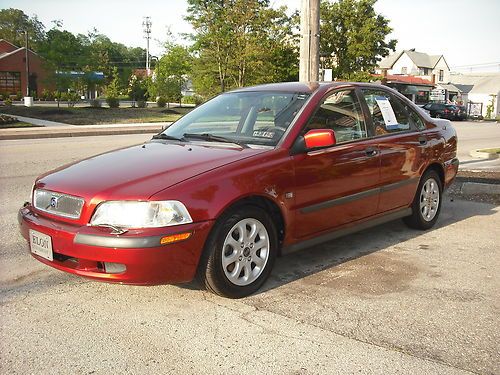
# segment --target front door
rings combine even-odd
[[[332,147],[293,156],[296,179],[295,193],[296,213],[294,236],[298,239],[317,234],[375,214],[379,196],[378,186],[379,182],[380,159],[376,140],[370,138],[358,98],[354,89],[344,89],[327,95],[309,121],[302,133],[303,134],[312,129],[333,129],[338,143]]]

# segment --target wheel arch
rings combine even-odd
[[[268,197],[261,195],[255,194],[242,197],[232,202],[222,209],[217,216],[218,219],[227,212],[231,210],[235,209],[241,206],[249,205],[258,207],[266,211],[270,215],[272,220],[276,227],[278,239],[280,249],[285,237],[285,218],[283,213],[278,204],[273,200]]]
[[[420,178],[429,170],[434,170],[438,175],[440,179],[442,186],[444,190],[445,178],[445,172],[444,168],[442,164],[438,162],[431,162],[425,169],[422,174]]]

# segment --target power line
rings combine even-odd
[[[498,62],[485,63],[477,64],[462,65],[458,66],[451,66],[454,68],[470,67],[479,66],[499,65],[500,65],[500,61]]]

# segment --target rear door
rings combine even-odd
[[[412,202],[419,180],[424,151],[428,144],[427,136],[421,133],[424,128],[424,123],[417,113],[405,102],[391,93],[382,89],[362,89],[363,94],[375,133],[375,137],[380,154],[380,197],[377,212],[384,212],[407,206]]]
[[[375,214],[378,202],[378,188],[380,161],[377,140],[371,138],[362,112],[358,95],[354,89],[342,89],[326,95],[322,102],[303,130],[302,135],[312,129],[333,129],[338,143],[332,147],[293,156],[296,175],[296,226],[293,234],[297,238],[313,235]]]

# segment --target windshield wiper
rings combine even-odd
[[[188,138],[198,139],[202,140],[219,142],[230,143],[236,144],[244,148],[249,148],[247,147],[249,146],[244,143],[228,138],[220,136],[218,136],[207,133],[197,134],[199,133],[185,133],[184,132],[183,137]]]
[[[185,140],[184,138],[180,138],[168,135],[164,133],[160,133],[153,136],[152,139],[156,139],[173,140],[178,141],[185,142]]]

